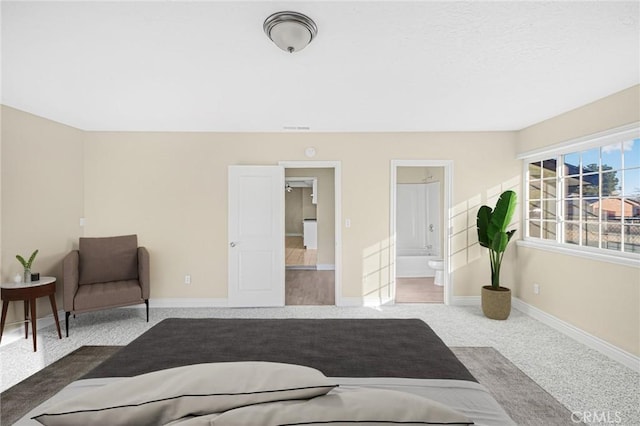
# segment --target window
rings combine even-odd
[[[535,161],[526,161],[526,237],[580,247],[587,247],[612,253],[623,253],[640,254],[640,137],[635,137],[613,142],[609,141],[597,145],[581,144],[584,148],[563,152]]]

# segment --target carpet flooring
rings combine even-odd
[[[493,348],[459,347],[451,349],[482,384],[487,387],[496,399],[518,425],[565,425],[570,423],[570,412],[562,405]],[[63,387],[82,376],[119,350],[120,346],[83,346],[9,389],[0,394],[0,424],[9,425],[15,422],[36,406],[52,396]]]

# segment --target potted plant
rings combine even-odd
[[[494,209],[484,205],[477,212],[477,229],[479,244],[489,250],[491,270],[491,285],[483,286],[481,293],[482,311],[488,318],[502,320],[507,319],[511,309],[511,292],[509,288],[500,286],[500,275],[502,260],[508,244],[516,230],[507,231],[506,229],[510,222],[515,210],[517,197],[515,191],[507,190],[501,194]]]
[[[17,260],[20,262],[24,269],[23,278],[25,283],[31,282],[31,267],[35,258],[38,253],[38,252],[37,248],[31,255],[28,260],[26,260],[20,255],[16,255]]]

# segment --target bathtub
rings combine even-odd
[[[441,258],[440,256],[427,249],[397,249],[396,268],[396,277],[406,278],[415,277],[434,277],[436,271],[428,266],[428,261]]]

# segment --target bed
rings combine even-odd
[[[241,412],[241,416],[226,423],[227,417],[190,416],[186,424],[244,424],[242,410],[254,419],[268,414],[257,414],[250,411],[274,405],[284,413],[302,407],[309,412],[308,400],[322,402],[320,411],[324,415],[333,410],[322,406],[325,400],[332,404],[338,397],[340,405],[370,404],[368,410],[375,411],[384,404],[397,406],[404,415],[412,403],[427,398],[437,405],[431,412],[443,413],[443,407],[465,416],[476,425],[514,425],[512,421],[487,390],[480,384],[427,324],[416,319],[171,319],[161,321],[87,374],[23,417],[17,424],[41,424],[31,419],[80,395],[98,394],[105,389],[134,389],[138,386],[148,386],[149,393],[158,392],[163,384],[174,389],[187,384],[192,376],[197,386],[202,386],[202,377],[211,374],[223,374],[221,367],[233,377],[216,382],[243,382],[237,377],[271,377],[277,381],[289,376],[300,379],[309,373],[311,382],[318,384],[316,370],[328,381],[309,387],[306,382],[288,383],[286,389],[321,389],[318,395],[299,394],[275,395],[270,391],[270,401],[237,402],[236,406],[224,405],[228,412]],[[160,381],[160,385],[132,382],[150,377]],[[453,417],[447,424],[472,424]],[[308,371],[286,370],[298,366],[309,367]],[[200,390],[198,395],[213,394],[210,390]],[[278,420],[271,424],[295,424]],[[166,422],[166,418],[157,418],[158,423]],[[168,399],[155,396],[154,401]],[[324,424],[320,421],[307,424]]]

